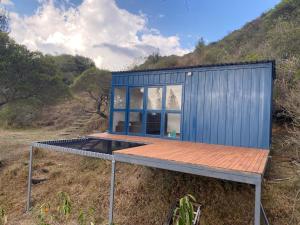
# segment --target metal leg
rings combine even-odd
[[[30,149],[30,153],[29,166],[28,181],[28,185],[27,202],[26,211],[29,212],[31,205],[31,192],[32,176],[32,166],[33,152],[33,148],[31,145]]]
[[[115,165],[116,163],[114,159],[112,161],[112,166],[111,181],[110,198],[109,216],[109,225],[113,224],[113,216],[114,200],[114,194],[115,178]]]
[[[261,179],[260,179],[255,186],[255,217],[254,224],[256,225],[260,225],[260,218],[261,212],[260,214],[261,198]]]

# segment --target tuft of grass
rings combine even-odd
[[[39,213],[37,217],[38,221],[38,225],[51,225],[49,221],[52,221],[53,219],[53,218],[50,213],[50,205],[49,203],[45,203],[40,206],[40,208]]]
[[[95,209],[91,207],[90,207],[87,212],[84,210],[80,209],[79,214],[77,220],[79,225],[86,225],[95,224]]]
[[[4,208],[0,207],[0,225],[4,225],[7,224],[8,220],[7,218],[6,211],[5,212]]]
[[[72,208],[71,201],[69,195],[65,192],[60,192],[58,193],[59,203],[58,210],[62,216],[63,215],[66,219],[70,216]]]

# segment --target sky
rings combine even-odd
[[[0,0],[2,6],[9,11],[11,31],[9,35],[19,43],[26,45],[29,49],[51,54],[77,54],[92,58],[99,68],[113,70],[124,70],[135,64],[141,63],[148,55],[155,53],[162,55],[183,55],[193,50],[199,39],[203,38],[207,44],[221,39],[231,32],[242,27],[245,23],[249,22],[275,6],[281,0]]]

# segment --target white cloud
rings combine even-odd
[[[11,6],[15,4],[10,0],[0,0],[0,4],[7,5],[11,5]]]
[[[31,49],[53,54],[59,54],[63,53],[84,55],[93,59],[96,63],[98,67],[114,70],[124,69],[131,64],[141,58],[158,51],[162,55],[167,55],[174,54],[181,55],[187,53],[190,49],[183,49],[180,45],[180,39],[176,36],[162,36],[158,30],[148,27],[146,15],[141,13],[137,15],[120,8],[116,5],[115,1],[109,0],[83,0],[82,4],[76,7],[72,6],[68,7],[57,6],[53,0],[43,0],[38,10],[32,16],[22,16],[16,13],[10,13],[11,21],[11,36],[18,42],[27,46]]]

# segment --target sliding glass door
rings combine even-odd
[[[162,120],[162,116],[163,96],[163,87],[148,87],[147,92],[147,97],[146,118],[146,135],[153,135],[160,136],[161,134]]]
[[[113,115],[112,124],[112,132],[121,133],[126,133],[126,113],[127,99],[126,88],[125,86],[121,86],[119,87],[115,87],[114,89],[113,108],[112,117]]]
[[[114,87],[113,97],[112,118],[112,132],[117,133],[123,133],[127,134],[149,136],[162,137],[174,139],[181,139],[182,100],[182,85],[167,85],[165,86],[132,87],[118,86]]]
[[[130,87],[129,90],[129,97],[130,101],[129,108],[129,116],[128,129],[128,133],[139,135],[143,134],[144,132],[144,91],[145,91],[144,87]]]

